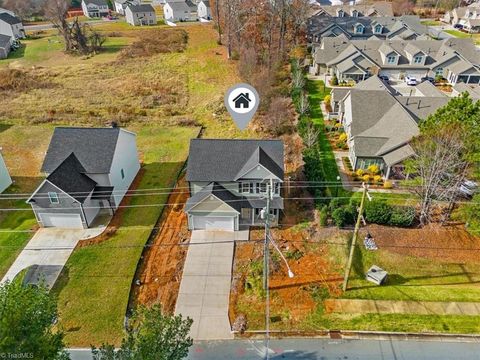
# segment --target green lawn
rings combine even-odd
[[[152,205],[147,207],[129,208],[123,213],[121,228],[107,240],[100,244],[77,249],[69,259],[53,291],[58,297],[58,305],[61,316],[60,325],[66,332],[66,340],[68,344],[76,346],[87,346],[104,342],[119,343],[122,337],[123,322],[129,296],[130,287],[140,254],[157,220],[168,197],[167,190],[163,195],[133,196],[130,205]],[[187,156],[189,140],[197,136],[199,128],[176,128],[137,126],[130,129],[138,133],[138,146],[143,155],[145,171],[138,188],[145,189],[171,187]]]
[[[7,271],[16,258],[33,234],[32,229],[36,226],[36,221],[32,211],[0,211],[0,279],[4,276]],[[30,206],[23,201],[16,201],[11,203],[8,201],[1,201],[1,208],[21,208],[30,209]]]
[[[440,21],[434,20],[425,20],[420,22],[422,23],[420,24],[427,26],[440,26],[444,24]]]
[[[339,176],[339,171],[335,159],[332,148],[323,129],[324,121],[321,108],[321,104],[326,95],[330,93],[331,89],[325,86],[323,81],[319,81],[307,80],[306,87],[309,95],[310,109],[310,116],[314,124],[320,125],[322,129],[319,136],[319,143],[320,155],[322,162],[323,171],[325,175],[325,180],[331,182],[337,182],[337,176]],[[326,195],[332,195],[336,193],[335,185],[327,189],[330,191]],[[340,196],[345,196],[345,192],[341,187],[338,193]]]
[[[480,44],[480,34],[470,34],[466,33],[456,30],[445,30],[445,32],[454,36],[458,38],[472,38],[472,39],[477,45]]]

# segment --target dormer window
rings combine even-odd
[[[416,55],[413,60],[413,63],[416,64],[421,64],[423,61],[423,56],[421,55]]]
[[[397,55],[391,54],[387,56],[387,64],[395,64],[396,60],[396,56]]]
[[[344,11],[340,9],[338,10],[337,11],[337,17],[344,17]]]
[[[351,13],[352,17],[358,17],[358,11],[357,10],[353,10]]]
[[[378,24],[376,25],[375,25],[374,29],[374,33],[376,34],[380,34],[382,31],[382,25]]]
[[[364,26],[362,24],[359,24],[355,25],[355,33],[358,34],[363,34],[364,30]]]

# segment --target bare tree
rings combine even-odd
[[[415,152],[414,158],[407,163],[407,169],[416,176],[412,183],[412,191],[418,195],[420,200],[419,218],[421,225],[425,225],[432,221],[435,212],[438,208],[438,202],[446,202],[453,203],[457,199],[459,186],[465,179],[468,164],[463,155],[465,152],[465,145],[462,137],[460,133],[449,127],[439,128],[435,135],[423,135],[418,137],[412,141],[412,146]]]
[[[86,23],[80,23],[79,19],[75,18],[72,22],[67,22],[67,14],[71,1],[69,0],[46,0],[44,7],[45,14],[52,23],[58,30],[64,41],[64,48],[66,52],[84,54],[94,53],[98,51],[104,43],[106,39],[106,37],[95,31]]]
[[[310,103],[308,97],[308,96],[305,92],[301,92],[303,93],[300,95],[298,106],[298,111],[301,116],[304,115],[308,114],[310,110]]]
[[[303,140],[305,145],[309,148],[313,147],[314,146],[318,143],[318,139],[320,134],[320,129],[314,125],[310,120],[307,125],[307,127],[303,135]]]
[[[304,74],[300,67],[300,61],[299,59],[295,59],[296,65],[295,63],[294,68],[292,74],[292,84],[295,90],[296,89],[303,89],[305,85],[305,79]]]
[[[278,136],[288,132],[291,127],[291,121],[293,116],[291,109],[291,99],[283,97],[276,97],[271,101],[267,115],[265,115],[264,120],[264,124],[265,130],[273,135]]]
[[[310,15],[311,9],[311,5],[308,0],[293,0],[291,7],[291,16],[290,16],[292,24],[292,34],[294,41],[295,45],[297,45],[299,41],[301,35],[306,29],[307,21]]]
[[[35,2],[32,0],[4,0],[2,6],[7,9],[14,12],[18,16],[23,19],[31,17],[37,9]]]

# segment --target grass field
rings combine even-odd
[[[108,39],[106,51],[92,57],[74,57],[63,54],[57,37],[49,32],[38,39],[26,41],[24,52],[0,63],[0,67],[20,68],[36,78],[48,82],[48,86],[35,87],[27,91],[2,93],[2,105],[0,112],[0,140],[5,160],[17,184],[8,191],[19,193],[30,193],[41,180],[40,168],[54,125],[103,126],[109,121],[115,120],[137,133],[138,146],[145,170],[139,185],[142,189],[170,187],[187,156],[189,139],[196,137],[201,125],[205,127],[205,137],[246,137],[255,135],[248,131],[239,132],[223,109],[223,95],[227,88],[239,81],[235,63],[227,61],[224,47],[217,46],[215,30],[209,25],[192,25],[185,27],[189,37],[187,50],[180,53],[170,53],[118,61],[119,52],[134,41],[145,31],[161,31],[162,26],[141,30],[116,23],[106,23],[95,28],[107,33],[116,32],[115,36]],[[123,335],[122,326],[133,276],[144,244],[161,211],[168,194],[152,196],[135,196],[130,204],[146,207],[129,208],[122,214],[121,227],[103,243],[77,249],[68,261],[54,292],[58,295],[61,328],[66,331],[68,346],[87,346],[104,342],[119,343]],[[6,238],[0,233],[0,245],[14,242],[18,246],[8,255],[0,254],[0,271],[5,271],[29,238],[32,233],[11,233]],[[24,229],[35,225],[33,214],[29,211],[25,213],[0,214],[0,226],[10,229]]]
[[[445,32],[458,38],[472,38],[472,39],[478,46],[480,43],[480,34],[470,34],[466,33],[456,30],[445,30]]]
[[[440,21],[436,20],[425,20],[420,22],[422,23],[420,24],[427,26],[440,26],[444,24]]]

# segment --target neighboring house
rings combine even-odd
[[[442,93],[430,88],[432,85],[427,82],[419,85],[412,96],[402,96],[390,87],[385,85],[378,77],[374,76],[349,89],[332,89],[332,105],[338,112],[338,119],[343,125],[348,138],[349,156],[353,169],[366,169],[373,164],[377,165],[382,171],[385,178],[402,178],[404,174],[403,162],[414,154],[413,150],[409,143],[413,137],[419,134],[418,123],[440,108],[446,105],[450,99]]]
[[[15,13],[11,11],[0,7],[0,14],[5,13],[6,13],[12,16],[15,16]]]
[[[24,27],[20,18],[11,15],[7,13],[0,13],[0,34],[5,35],[10,37],[10,42],[11,44],[17,40],[25,38],[25,32]]]
[[[11,50],[11,37],[9,36],[0,34],[0,59],[6,59],[8,56]]]
[[[12,180],[9,173],[8,169],[2,156],[1,152],[0,153],[0,194],[4,191],[12,184]],[[1,151],[1,147],[0,150]]]
[[[125,13],[126,22],[134,26],[141,26],[156,25],[157,21],[156,17],[155,10],[150,4],[144,4],[140,5],[130,5],[126,8]]]
[[[136,176],[140,168],[136,143],[136,134],[116,127],[108,128],[82,128],[56,127],[44,160],[41,171],[46,174],[46,178],[35,191],[27,202],[31,205],[39,224],[44,227],[77,228],[89,228],[102,208],[111,212],[117,209]]]
[[[315,14],[315,16],[340,17],[393,17],[394,15],[392,6],[392,2],[382,2],[380,1],[369,4],[343,5],[324,6],[320,6],[318,11]]]
[[[108,16],[110,11],[106,0],[82,0],[82,8],[84,15],[90,18],[97,18],[104,17]]]
[[[452,89],[452,96],[458,96],[462,93],[467,92],[472,99],[476,100],[480,100],[480,86],[474,86],[468,85],[464,83],[457,83]]]
[[[125,15],[125,11],[128,6],[131,5],[139,5],[141,4],[140,0],[115,0],[113,6],[114,4],[115,12],[116,12],[122,15]]]
[[[371,38],[386,39],[398,38],[408,40],[417,38],[428,33],[428,28],[421,24],[420,17],[413,15],[408,15],[397,17],[332,17],[321,15],[311,17],[308,21],[307,25],[309,42],[314,43],[320,43],[323,38],[332,37],[343,35],[350,39],[367,39]]]
[[[451,38],[444,40],[415,40],[411,41],[397,40],[380,40],[374,39],[350,41],[344,37],[338,38],[324,38],[321,44],[314,49],[314,63],[309,72],[316,74],[336,75],[340,82],[350,80],[359,81],[363,80],[374,74],[385,75],[392,79],[403,80],[405,76],[410,75],[420,78],[424,76],[441,76],[453,85],[459,82],[474,84],[480,84],[480,52],[470,39]]]
[[[197,6],[190,1],[180,0],[167,0],[167,1],[163,8],[165,20],[171,22],[198,21]]]
[[[203,19],[210,20],[211,20],[212,16],[211,15],[211,9],[209,0],[203,0],[199,2],[197,6],[198,17]]]
[[[271,205],[272,224],[278,224],[278,220],[283,207],[283,199],[280,192],[281,185],[284,180],[284,146],[282,140],[232,140],[210,139],[191,139],[186,178],[189,184],[191,198],[187,200],[185,211],[188,217],[189,229],[194,230],[204,229],[209,230],[239,230],[241,226],[251,226],[264,224],[260,214],[266,206],[266,198],[267,184],[273,184],[273,191],[274,195]]]
[[[446,12],[441,19],[444,22],[454,25],[458,24],[463,25],[464,29],[470,32],[474,33],[478,33],[480,30],[480,2],[475,2],[465,7],[458,7],[451,11]]]

